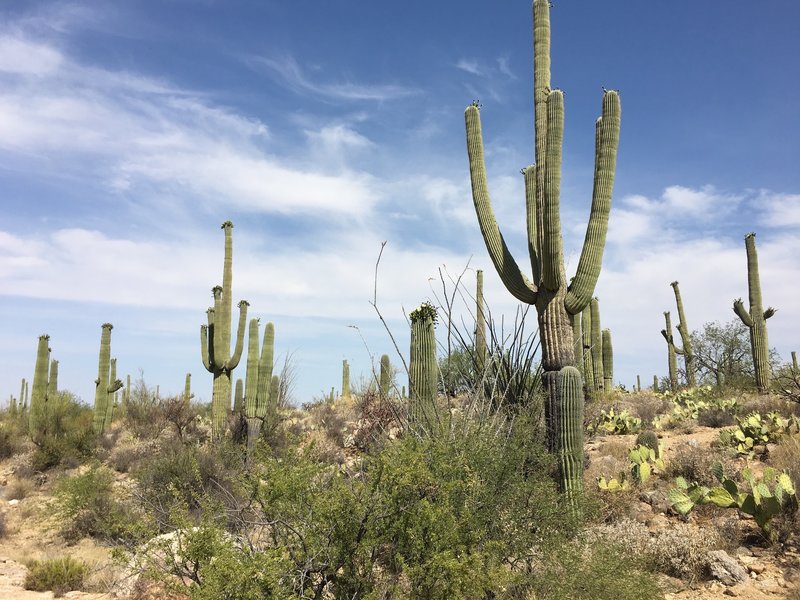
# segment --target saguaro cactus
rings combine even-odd
[[[561,487],[572,495],[582,490],[583,451],[581,385],[572,385],[574,378],[580,383],[572,337],[571,320],[590,302],[600,273],[611,201],[619,135],[620,113],[619,94],[615,91],[606,91],[603,98],[602,117],[596,122],[594,190],[588,226],[575,277],[568,285],[564,265],[559,204],[564,115],[562,91],[550,87],[550,20],[548,0],[535,0],[533,4],[534,34],[534,69],[535,165],[523,169],[526,192],[526,216],[529,252],[533,277],[532,282],[522,273],[507,247],[494,217],[487,185],[479,107],[476,103],[466,109],[465,115],[473,199],[479,223],[491,260],[508,290],[519,300],[537,306],[541,338],[543,377],[549,450],[558,455]],[[561,380],[569,380],[570,385],[560,385]]]
[[[610,329],[602,329],[602,345],[603,367],[603,389],[607,392],[613,388],[613,352],[611,334]]]
[[[21,389],[19,399],[19,406],[20,412],[24,413],[27,407],[28,402],[27,401],[28,384],[25,378],[22,378],[21,383]]]
[[[599,309],[599,302],[597,298],[593,298],[590,305],[591,309],[591,345],[594,388],[595,392],[600,392],[604,390],[604,358],[603,341]]]
[[[350,387],[349,364],[345,358],[342,365],[342,398],[350,398]]]
[[[674,291],[679,319],[677,329],[681,337],[682,345],[682,353],[684,360],[687,386],[691,388],[696,386],[696,379],[694,363],[694,357],[691,342],[691,338],[689,329],[686,323],[684,308],[679,288],[678,281],[672,281],[671,285]]]
[[[436,357],[435,324],[437,316],[436,310],[430,303],[425,303],[410,313],[411,333],[409,376],[409,422],[431,429],[436,421],[436,400],[438,367]]]
[[[659,390],[659,385],[658,376],[654,374],[653,379],[653,388],[652,388],[654,392],[658,392]]]
[[[116,361],[113,361],[114,367],[113,373],[111,367],[111,332],[114,326],[110,323],[104,323],[101,328],[101,336],[98,366],[98,377],[95,381],[96,387],[93,427],[96,433],[102,433],[110,423],[113,409],[113,394],[122,387],[122,382],[116,378]],[[113,374],[113,379],[109,377]]]
[[[476,320],[474,336],[475,365],[477,376],[483,378],[485,373],[487,354],[486,321],[483,292],[483,270],[477,270],[476,277]]]
[[[212,289],[214,300],[214,307],[207,310],[207,325],[201,325],[201,353],[204,366],[213,376],[212,405],[212,438],[220,438],[223,434],[226,420],[231,404],[231,373],[238,365],[242,354],[247,318],[248,301],[243,300],[239,302],[239,318],[234,353],[230,354],[232,302],[232,233],[233,225],[229,220],[221,224],[225,237],[225,245],[223,269],[223,284]]]
[[[48,382],[47,397],[49,401],[55,401],[58,393],[58,370],[59,364],[58,360],[51,359],[50,364],[49,377]]]
[[[771,374],[769,358],[768,336],[766,322],[777,310],[769,306],[765,311],[763,307],[757,253],[755,243],[755,233],[750,232],[745,237],[745,243],[747,259],[749,303],[749,311],[744,308],[741,298],[734,301],[733,309],[744,324],[749,328],[756,383],[759,392],[764,393],[769,392]]]
[[[47,409],[48,372],[50,351],[49,344],[49,335],[41,335],[38,342],[33,383],[30,394],[29,425],[29,432],[32,437],[40,433],[42,428],[46,427]]]
[[[190,402],[194,395],[191,391],[191,373],[186,373],[185,380],[184,394],[183,397],[185,404],[188,406]]]
[[[259,357],[259,319],[251,319],[249,327],[249,335],[245,390],[245,415],[247,422],[247,440],[248,456],[250,455],[260,434],[262,425],[266,419],[270,403],[270,387],[274,364],[274,326],[273,322],[268,322],[265,327],[261,351]]]
[[[388,398],[391,380],[391,369],[389,356],[386,354],[382,354],[380,362],[380,369],[379,386],[381,398]]]
[[[668,349],[668,371],[671,391],[676,392],[678,388],[677,361],[677,354],[682,354],[683,351],[675,346],[673,337],[670,312],[664,312],[665,322],[665,329],[660,330],[662,335],[666,341]]]

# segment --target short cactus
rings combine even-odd
[[[386,354],[382,354],[380,362],[379,389],[380,389],[381,398],[388,398],[390,389],[391,379],[391,368],[389,356]]]
[[[251,319],[249,329],[249,339],[244,402],[244,411],[247,422],[247,441],[248,455],[250,455],[259,436],[263,424],[266,418],[270,402],[270,387],[274,364],[274,326],[273,322],[268,322],[265,327],[261,350],[259,355],[259,319]]]
[[[342,365],[342,398],[350,398],[350,383],[349,364],[345,358]]]
[[[438,367],[436,357],[435,324],[437,316],[435,307],[428,303],[424,303],[410,314],[411,328],[410,362],[409,373],[409,420],[412,424],[426,428],[432,428],[436,420],[436,409],[435,405],[438,379]]]
[[[660,457],[660,448],[658,438],[656,433],[648,430],[649,431],[643,431],[636,437],[635,445],[640,445],[649,448],[655,452],[656,459]]]
[[[740,298],[734,302],[733,309],[750,332],[750,337],[756,383],[759,392],[764,393],[769,392],[771,374],[769,358],[769,349],[766,322],[777,310],[769,306],[766,310],[763,309],[761,289],[755,240],[755,233],[749,233],[745,238],[747,261],[749,301],[750,307],[749,311],[745,309]]]
[[[606,391],[610,391],[613,387],[613,351],[611,337],[611,333],[609,329],[602,329],[602,345],[603,367],[603,389]]]
[[[221,225],[225,236],[225,246],[223,268],[223,285],[214,287],[212,291],[214,298],[214,307],[207,310],[207,325],[201,325],[201,355],[204,367],[213,375],[212,408],[212,437],[216,439],[223,435],[228,413],[231,407],[231,373],[238,365],[242,354],[247,320],[247,301],[243,300],[239,302],[239,319],[234,352],[230,353],[232,304],[232,233],[233,225],[229,220]]]

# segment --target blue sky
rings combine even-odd
[[[199,362],[199,328],[222,270],[222,221],[234,221],[234,299],[249,299],[251,315],[276,322],[276,353],[292,353],[297,369],[296,402],[304,402],[340,383],[342,358],[350,362],[353,380],[370,373],[370,357],[392,352],[391,344],[371,306],[374,267],[382,241],[387,240],[378,281],[378,305],[405,351],[408,337],[403,314],[431,296],[440,266],[457,275],[469,264],[464,280],[471,291],[476,267],[486,269],[486,298],[494,314],[513,315],[516,305],[491,268],[471,207],[462,110],[475,98],[481,101],[490,185],[502,228],[520,263],[526,265],[521,168],[533,161],[530,3],[526,2],[345,2],[201,0],[48,2],[11,0],[0,4],[0,395],[19,394],[19,380],[32,377],[38,335],[49,332],[54,357],[60,360],[59,384],[92,402],[101,323],[113,322],[112,354],[118,358],[120,375],[140,373],[164,393],[177,392],[191,371],[196,397],[209,399],[212,379]],[[756,230],[765,303],[779,309],[769,323],[770,343],[785,357],[799,346],[800,215],[799,4],[794,0],[654,3],[628,0],[600,3],[563,0],[553,7],[553,84],[565,90],[566,112],[562,210],[568,270],[576,264],[590,203],[594,127],[604,87],[620,89],[623,109],[616,184],[604,269],[597,287],[603,323],[614,335],[616,381],[626,384],[667,371],[662,311],[675,310],[670,281],[680,280],[690,328],[733,318],[732,299],[747,295],[743,236]]]

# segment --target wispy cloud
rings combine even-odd
[[[483,70],[479,66],[477,60],[471,59],[462,59],[457,62],[455,66],[459,69],[468,73],[479,76],[484,75]]]
[[[296,93],[312,94],[324,99],[358,101],[377,101],[381,102],[401,99],[419,93],[418,89],[395,84],[366,84],[347,81],[341,82],[323,82],[315,81],[306,74],[303,69],[293,57],[287,56],[278,59],[260,56],[261,57],[250,57],[247,62],[257,67],[264,67],[269,72],[277,76],[280,82]]]

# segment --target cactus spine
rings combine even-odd
[[[223,285],[214,287],[212,291],[214,299],[214,307],[207,310],[207,325],[201,325],[201,355],[204,366],[213,376],[212,407],[212,437],[216,439],[223,435],[226,420],[231,404],[231,373],[238,365],[242,354],[247,318],[247,301],[243,300],[239,302],[239,318],[234,353],[230,354],[232,306],[232,233],[233,225],[229,220],[221,225],[225,236],[225,244],[223,268]]]
[[[350,398],[350,387],[349,366],[348,361],[344,358],[342,366],[342,398],[346,399]]]
[[[660,330],[662,335],[666,341],[668,349],[668,365],[669,379],[671,391],[676,392],[678,389],[677,362],[677,354],[681,354],[682,350],[678,348],[674,345],[674,339],[672,329],[670,311],[664,312],[665,322],[665,329]]]
[[[684,358],[687,386],[691,388],[696,386],[696,379],[694,363],[694,358],[689,329],[686,323],[684,308],[679,288],[678,281],[672,281],[671,285],[674,291],[678,313],[679,321],[677,329],[681,337],[682,345],[682,353]]]
[[[760,393],[765,393],[769,392],[771,374],[770,370],[768,336],[766,322],[777,310],[769,306],[765,311],[763,307],[757,253],[755,243],[755,233],[750,232],[745,237],[748,277],[749,311],[744,308],[741,298],[734,301],[733,309],[750,332],[751,349],[754,363],[756,385]]]
[[[98,377],[95,381],[96,387],[93,426],[94,431],[99,434],[110,424],[113,408],[113,394],[122,387],[122,382],[116,379],[116,373],[115,369],[116,361],[114,361],[114,378],[110,380],[111,370],[111,332],[113,325],[109,323],[104,323],[101,328],[101,336],[98,366]]]
[[[30,394],[29,427],[29,432],[32,437],[38,435],[47,423],[47,407],[48,373],[50,351],[49,346],[49,335],[43,335],[39,337],[32,388]]]
[[[485,373],[487,354],[486,321],[483,291],[483,270],[477,270],[476,279],[476,319],[474,343],[475,355],[475,364],[477,376],[482,379]]]
[[[574,279],[567,285],[564,266],[559,204],[563,134],[563,92],[550,86],[550,20],[548,0],[535,0],[533,4],[534,34],[534,67],[535,165],[523,169],[526,192],[526,217],[533,282],[523,275],[505,243],[495,220],[488,191],[478,105],[471,105],[465,112],[473,198],[481,231],[492,261],[508,290],[519,300],[536,306],[541,334],[543,381],[549,449],[560,457],[560,485],[573,496],[582,490],[582,459],[573,465],[564,453],[566,448],[582,446],[578,411],[572,398],[565,395],[572,387],[559,385],[561,371],[576,364],[570,316],[578,314],[591,300],[600,272],[610,209],[619,135],[620,113],[619,94],[615,91],[606,91],[603,98],[602,116],[596,123],[595,171],[592,205],[584,243]],[[577,440],[564,437],[573,432],[578,436]]]
[[[431,429],[436,421],[436,409],[435,404],[437,388],[437,380],[438,368],[436,358],[435,324],[437,316],[436,310],[430,303],[425,303],[410,313],[411,329],[410,363],[409,370],[409,422]]]
[[[262,426],[266,418],[270,404],[270,391],[271,381],[274,365],[274,326],[273,322],[268,322],[265,327],[261,350],[259,356],[259,319],[251,319],[249,327],[249,339],[245,389],[244,406],[245,417],[247,421],[247,448],[250,455],[260,434]]]
[[[602,329],[602,345],[603,367],[603,389],[607,392],[613,388],[613,351],[611,337],[611,333],[609,329]]]
[[[391,379],[391,373],[390,360],[388,354],[382,354],[380,362],[380,371],[379,386],[381,398],[388,398]]]

